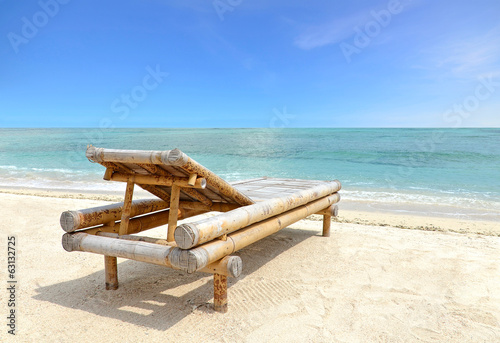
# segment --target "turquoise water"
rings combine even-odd
[[[84,156],[87,144],[109,148],[163,150],[179,148],[196,160],[229,181],[263,176],[312,179],[339,179],[343,184],[343,199],[355,201],[372,201],[386,203],[402,203],[441,204],[496,213],[500,213],[500,129],[115,129],[111,130],[89,129],[0,129],[0,186],[15,186],[97,191],[121,189],[119,185],[102,181],[103,166],[90,163]]]

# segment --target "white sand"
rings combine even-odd
[[[331,238],[320,237],[321,221],[304,220],[239,252],[243,262],[243,275],[238,279],[230,279],[228,314],[219,314],[212,310],[212,276],[205,274],[189,275],[166,268],[127,260],[119,260],[120,288],[116,291],[104,290],[103,256],[87,253],[65,252],[61,246],[60,212],[69,209],[78,209],[104,204],[102,200],[68,199],[8,194],[0,194],[0,242],[2,254],[0,318],[7,317],[7,271],[5,265],[7,236],[16,234],[18,243],[17,270],[18,283],[17,304],[17,336],[7,335],[6,318],[0,332],[0,342],[142,342],[146,341],[181,342],[215,341],[234,342],[500,342],[500,240],[497,223],[476,223],[486,235],[467,233],[467,225],[447,219],[440,223],[440,231],[411,230],[346,223],[333,223]],[[374,218],[375,214],[364,214],[357,221],[392,221],[393,225],[412,227],[423,218]],[[151,236],[161,234],[163,229],[159,228],[146,233]]]

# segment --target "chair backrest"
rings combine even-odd
[[[225,203],[246,206],[255,202],[211,171],[195,161],[178,149],[162,151],[124,150],[97,148],[91,145],[87,149],[86,155],[89,160],[100,164],[107,168],[105,179],[120,181],[130,180],[151,193],[166,201],[170,201],[171,188],[168,184],[172,182],[182,184],[192,180],[196,180],[198,187],[181,187],[180,201],[200,202],[209,206],[215,203]]]

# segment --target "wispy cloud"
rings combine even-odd
[[[379,26],[381,18],[379,16],[382,11],[386,13],[390,16],[381,20],[388,20],[388,23],[381,26],[389,25],[392,18],[396,13],[400,13],[406,11],[411,8],[418,6],[421,2],[420,0],[404,0],[397,2],[397,10],[387,3],[383,6],[373,6],[359,10],[355,13],[349,16],[336,18],[327,23],[305,27],[302,33],[295,38],[294,43],[298,48],[305,50],[309,50],[327,45],[336,44],[352,36],[356,33],[355,28],[362,29],[368,23],[372,22]]]
[[[365,11],[355,14],[346,18],[337,18],[328,23],[320,25],[316,25],[305,28],[303,33],[302,33],[294,40],[294,44],[299,48],[304,50],[308,50],[332,44],[335,44],[353,35],[353,29],[358,25],[368,20],[369,16]]]
[[[429,55],[427,63],[420,63],[413,68],[432,70],[441,70],[450,76],[458,78],[464,78],[477,77],[487,75],[500,75],[500,25],[480,35],[475,35],[471,37],[461,37],[448,40],[444,39],[439,42],[439,46],[428,49],[423,53]]]

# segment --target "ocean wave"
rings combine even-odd
[[[80,191],[84,192],[88,191],[99,192],[108,192],[123,191],[123,183],[112,183],[99,180],[91,182],[81,181],[55,180],[39,178],[2,178],[0,181],[0,187],[27,188],[54,190],[63,191],[63,190],[74,191]]]
[[[473,209],[482,210],[491,210],[500,213],[500,202],[492,199],[478,199],[482,194],[465,193],[458,195],[455,192],[448,195],[441,193],[425,194],[422,192],[416,192],[402,191],[396,192],[365,190],[350,190],[342,189],[342,199],[359,202],[372,202],[399,205],[405,204],[407,205],[416,204],[431,205],[448,206],[473,210]]]
[[[88,174],[89,172],[87,171],[75,169],[53,168],[48,168],[26,167],[22,167],[11,165],[0,165],[0,170],[15,171],[25,172],[26,171],[31,171],[43,173],[50,173],[57,172],[55,173],[76,174]]]

